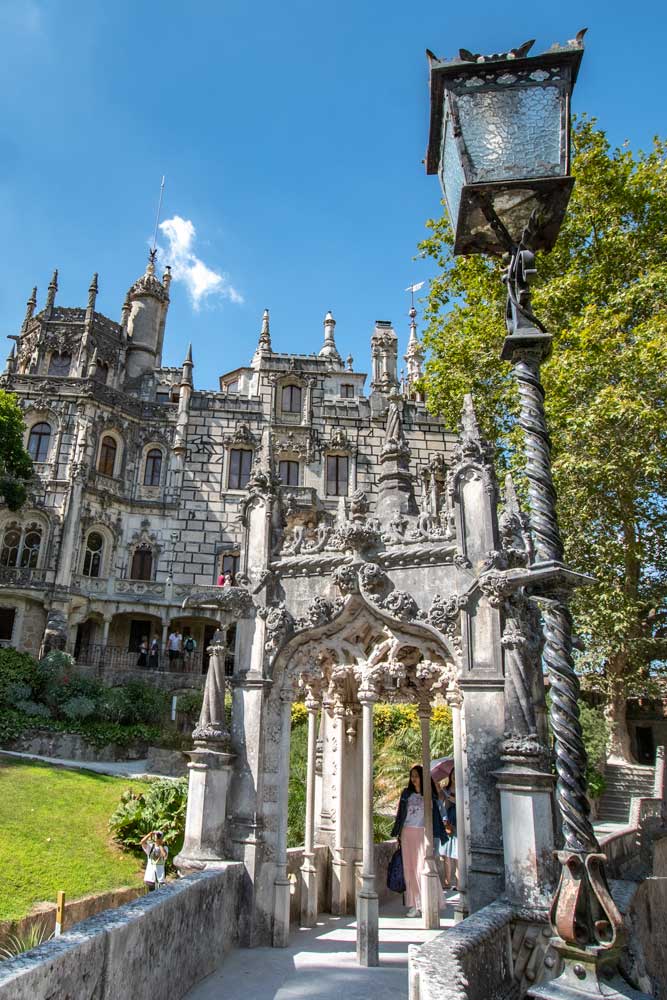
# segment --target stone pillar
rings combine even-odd
[[[543,747],[534,739],[506,739],[501,757],[502,766],[495,774],[501,799],[505,872],[505,893],[512,905],[534,911],[536,916],[546,917],[554,885],[554,829],[552,809],[554,778],[548,769]]]
[[[362,709],[363,771],[362,793],[363,804],[362,886],[357,896],[357,956],[360,966],[374,967],[379,965],[379,937],[378,933],[379,905],[375,884],[373,813],[373,705],[377,699],[375,695],[361,691],[359,697]]]
[[[304,860],[301,870],[303,882],[301,904],[301,926],[312,927],[317,923],[318,895],[317,874],[314,851],[315,817],[315,783],[318,703],[310,690],[306,700],[308,715],[307,759],[306,804]]]
[[[454,747],[455,777],[457,805],[457,848],[458,852],[457,867],[458,900],[455,906],[455,921],[460,923],[469,913],[467,899],[468,869],[469,862],[467,830],[468,814],[467,791],[464,779],[463,754],[463,745],[461,719],[462,695],[457,686],[452,684],[447,689],[447,700],[452,712]]]
[[[193,733],[195,749],[190,752],[188,798],[184,846],[174,862],[181,872],[186,872],[216,865],[225,859],[224,834],[227,792],[234,757],[229,751],[229,734],[226,727],[224,714],[226,641],[224,628],[216,631],[209,649],[210,659],[200,719]]]
[[[274,882],[274,911],[272,943],[274,947],[287,947],[289,939],[290,925],[290,881],[287,874],[287,845],[289,769],[291,724],[291,699],[289,693],[281,692],[281,721],[279,751],[280,765],[280,773],[283,778],[281,786],[283,800],[278,814],[279,824],[277,833],[276,874]]]
[[[354,912],[356,887],[356,864],[359,854],[359,839],[358,795],[361,773],[359,757],[359,742],[357,733],[358,705],[351,706],[339,701],[335,705],[336,759],[336,810],[334,856],[332,866],[331,913],[341,915]]]
[[[429,702],[424,702],[419,705],[418,713],[421,727],[423,782],[425,858],[421,879],[422,911],[425,929],[435,929],[440,927],[440,912],[441,884],[434,857],[432,798],[431,782],[430,727],[431,708]]]

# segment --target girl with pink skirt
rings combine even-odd
[[[421,877],[424,866],[424,803],[422,791],[423,787],[423,768],[419,764],[411,769],[408,784],[401,794],[396,817],[391,836],[397,836],[401,850],[406,889],[407,916],[421,916]],[[433,817],[433,835],[444,842],[446,835],[438,806],[438,793],[431,778],[432,809]]]

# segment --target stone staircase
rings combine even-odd
[[[650,797],[654,794],[655,769],[651,766],[635,765],[623,763],[616,764],[607,763],[605,770],[606,788],[600,802],[598,819],[603,822],[627,823],[629,819],[630,801],[633,796]]]

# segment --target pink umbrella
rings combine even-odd
[[[445,757],[431,762],[431,777],[435,782],[439,782],[449,777],[454,769],[454,757]]]

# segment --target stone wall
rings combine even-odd
[[[5,748],[32,755],[85,762],[98,762],[140,760],[145,759],[148,749],[148,743],[137,743],[130,746],[119,746],[115,744],[108,744],[98,748],[90,744],[82,737],[76,734],[45,732],[34,732],[17,738]]]
[[[141,886],[122,888],[105,892],[91,894],[66,902],[64,910],[63,930],[67,930],[78,923],[104,911],[117,908],[145,894],[145,887]],[[56,906],[54,902],[36,903],[29,914],[22,919],[13,921],[9,920],[0,922],[0,948],[5,945],[10,935],[26,933],[32,927],[42,927],[47,935],[53,933],[55,929]]]
[[[511,1000],[516,995],[511,956],[511,932],[512,910],[506,903],[495,902],[485,907],[421,947],[410,946],[409,959],[409,1000]]]
[[[140,669],[134,670],[105,668],[101,676],[98,668],[85,665],[77,664],[76,671],[81,675],[95,679],[100,679],[107,685],[113,687],[119,687],[131,681],[141,681],[168,693],[178,693],[193,690],[202,690],[205,682],[205,675],[201,674],[164,671],[156,671]]]
[[[168,885],[164,890],[143,897],[118,909],[90,918],[54,940],[17,958],[0,964],[0,1000],[111,1000],[179,1000],[192,986],[219,966],[228,950],[238,944],[237,914],[244,875],[243,864],[229,862],[221,870],[201,873]]]

